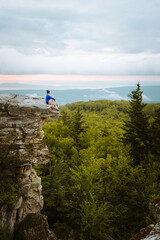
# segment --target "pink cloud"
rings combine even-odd
[[[118,82],[128,82],[128,83],[133,81],[134,82],[139,80],[145,82],[152,81],[156,82],[160,82],[160,76],[115,76],[95,75],[64,75],[46,74],[37,74],[33,75],[0,75],[0,83],[9,82],[29,83],[30,84],[37,84],[41,83],[42,84],[44,83],[45,85],[45,81],[50,82],[59,82],[64,81],[68,82],[69,81],[71,82],[88,81],[92,82],[93,81]]]

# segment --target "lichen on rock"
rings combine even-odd
[[[15,158],[19,162],[18,175],[18,185],[21,187],[20,196],[17,196],[17,200],[11,205],[4,204],[0,209],[0,225],[8,230],[8,236],[13,236],[15,225],[23,221],[28,214],[35,214],[40,212],[43,207],[43,201],[41,181],[33,167],[42,164],[46,164],[50,159],[48,147],[45,144],[43,138],[44,137],[42,128],[46,120],[51,117],[56,119],[59,115],[59,111],[57,107],[46,105],[44,99],[40,98],[31,98],[24,96],[20,96],[13,94],[7,95],[0,95],[0,151],[2,152],[7,151],[7,159],[11,159]],[[10,172],[9,168],[7,169],[2,169],[2,171]]]

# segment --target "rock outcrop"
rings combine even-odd
[[[150,207],[150,210],[156,222],[160,222],[160,198],[155,199],[152,203],[151,201]]]
[[[1,226],[7,229],[9,237],[13,236],[15,225],[24,221],[29,214],[35,214],[40,212],[43,207],[43,197],[41,191],[42,188],[41,181],[33,167],[42,164],[46,164],[50,158],[48,149],[43,140],[44,137],[42,127],[48,117],[56,118],[59,114],[58,107],[55,107],[46,105],[44,99],[40,98],[31,98],[23,96],[13,95],[0,95],[0,152],[7,151],[7,158],[9,159],[16,158],[20,165],[18,169],[19,172],[18,183],[20,187],[21,193],[15,203],[11,206],[3,205],[0,210],[0,226]],[[9,173],[9,169],[4,170]]]
[[[157,223],[156,225],[152,224],[145,228],[141,229],[139,233],[137,233],[133,238],[132,236],[131,240],[159,240],[160,238],[160,199],[155,199],[150,205],[150,210]]]
[[[15,239],[18,240],[46,240],[44,239],[53,240],[57,240],[56,235],[52,232],[49,229],[48,223],[47,221],[47,217],[39,213],[35,213],[37,214],[28,214],[26,218],[18,225],[18,232],[15,232]]]

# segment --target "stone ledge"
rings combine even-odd
[[[32,117],[36,116],[36,117],[40,116],[43,118],[54,117],[57,115],[59,115],[59,110],[57,106],[49,105],[46,104],[44,98],[30,98],[30,97],[13,94],[0,94],[0,116],[4,116],[8,115],[14,117],[22,117],[26,116],[28,117]]]

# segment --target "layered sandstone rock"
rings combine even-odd
[[[148,226],[148,227],[141,229],[139,233],[138,233],[132,238],[130,239],[133,240],[159,240],[160,238],[160,199],[155,199],[150,205],[150,210],[155,219],[157,223],[158,224],[153,225],[153,224]]]
[[[40,164],[46,164],[50,158],[48,149],[43,140],[44,137],[42,127],[46,120],[50,117],[55,118],[59,115],[59,111],[57,107],[50,106],[46,105],[44,99],[40,98],[31,98],[23,96],[13,95],[0,95],[0,152],[7,151],[7,158],[9,159],[16,158],[20,163],[18,183],[21,190],[21,194],[12,206],[3,205],[0,210],[0,226],[8,229],[9,236],[13,235],[15,224],[19,223],[26,218],[27,215],[33,213],[39,213],[43,207],[43,197],[41,191],[42,187],[41,184],[41,180],[37,175],[33,167]],[[9,170],[5,169],[6,173],[9,175]]]

